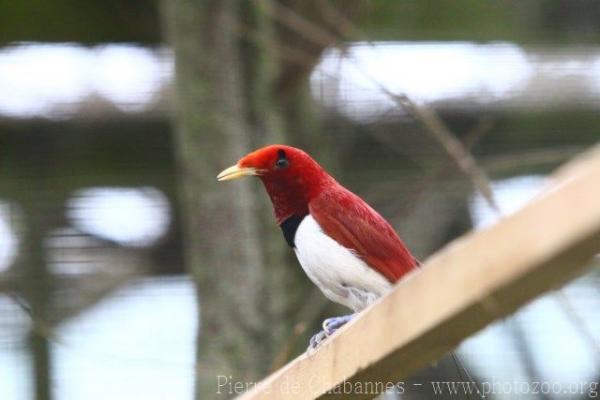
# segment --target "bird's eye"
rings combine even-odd
[[[275,164],[275,165],[278,169],[282,169],[287,167],[289,165],[289,161],[286,157],[285,151],[281,149],[278,152],[278,158]]]

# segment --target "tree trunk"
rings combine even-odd
[[[198,287],[200,316],[197,355],[197,398],[227,397],[234,394],[218,384],[226,381],[254,381],[265,374],[295,322],[289,310],[301,301],[306,283],[295,279],[300,269],[289,267],[289,253],[275,225],[268,200],[259,182],[248,179],[220,185],[215,178],[216,174],[254,148],[270,142],[283,142],[280,116],[270,89],[277,66],[271,54],[270,39],[272,30],[262,8],[253,3],[222,0],[196,2],[189,0],[164,0],[162,6],[166,33],[175,53],[176,73],[174,120],[178,161],[181,171],[181,196],[186,245],[186,263]]]

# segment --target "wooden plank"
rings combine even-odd
[[[451,243],[428,260],[422,269],[399,283],[395,289],[330,338],[312,356],[302,355],[240,397],[245,400],[328,398],[343,392],[343,398],[372,398],[377,390],[389,383],[401,380],[443,356],[470,335],[492,322],[507,315],[545,291],[550,290],[579,275],[593,255],[600,251],[600,145],[590,151],[562,168],[553,176],[550,187],[522,210],[488,229],[471,233]]]

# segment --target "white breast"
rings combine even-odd
[[[310,279],[319,287],[326,297],[335,302],[348,307],[356,312],[360,311],[389,290],[392,285],[380,274],[371,268],[351,250],[341,245],[323,232],[321,228],[312,216],[307,215],[300,224],[296,232],[294,242],[296,255],[302,267]]]

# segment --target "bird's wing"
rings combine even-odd
[[[410,252],[387,221],[359,197],[346,189],[340,187],[335,190],[324,192],[309,202],[310,213],[320,226],[323,231],[343,246],[352,250],[369,266],[384,276],[391,282],[395,282],[418,265],[418,261]]]

